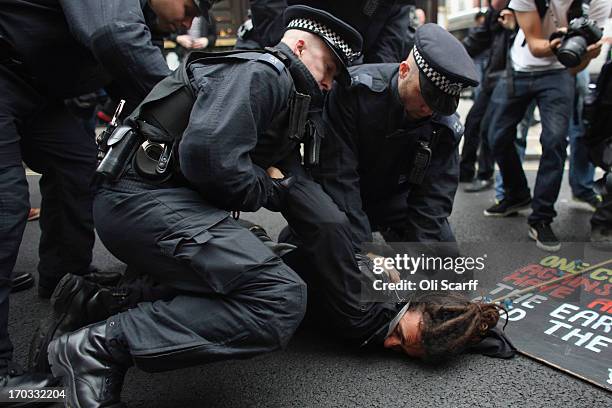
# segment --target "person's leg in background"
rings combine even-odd
[[[20,127],[26,119],[35,109],[39,96],[24,83],[17,75],[0,64],[0,136],[0,397],[5,398],[9,388],[26,388],[51,386],[55,383],[45,375],[25,374],[21,368],[13,362],[13,347],[8,334],[9,296],[12,285],[13,272],[30,207],[27,181],[21,159],[20,138]]]
[[[515,147],[516,133],[516,127],[524,116],[528,106],[534,96],[531,89],[532,85],[531,78],[521,73],[513,73],[513,77],[509,79],[504,77],[499,80],[493,92],[492,101],[496,106],[491,117],[491,145],[494,157],[500,169],[504,184],[504,200],[492,206],[484,211],[485,216],[508,216],[528,207],[530,200],[530,192],[519,155]]]
[[[478,149],[480,143],[479,134],[480,124],[486,110],[488,98],[484,93],[480,93],[478,97],[474,102],[466,118],[460,165],[460,182],[469,182],[473,180],[476,172],[475,167]]]
[[[576,75],[576,84],[573,108],[569,126],[570,159],[569,176],[569,181],[573,197],[577,201],[587,203],[595,210],[601,200],[600,196],[596,194],[593,188],[594,182],[595,167],[590,161],[588,153],[588,148],[585,144],[584,134],[585,130],[582,120],[582,114],[584,98],[588,89],[589,75],[587,70],[583,70]]]
[[[591,219],[591,231],[590,240],[596,247],[607,250],[612,250],[612,195],[608,194],[604,194],[601,202],[596,209]]]
[[[525,159],[526,153],[527,138],[529,129],[534,123],[534,111],[536,107],[536,103],[534,99],[530,104],[523,118],[517,127],[515,145],[520,158],[521,163],[523,163]],[[497,203],[504,199],[504,187],[501,172],[498,172],[495,177],[495,196]]]
[[[96,149],[93,135],[84,128],[81,120],[68,111],[63,102],[57,101],[48,105],[26,129],[29,138],[22,143],[23,159],[30,168],[42,174],[40,181],[41,201],[41,215],[40,222],[41,234],[39,250],[39,297],[49,298],[58,282],[67,273],[82,275],[90,272],[90,267],[94,238],[92,208],[93,196],[92,183],[96,162]]]
[[[481,141],[481,124],[488,110],[492,89],[483,89],[479,94],[466,118],[464,136],[464,142],[461,155],[460,170],[460,182],[473,181],[474,185],[467,186],[465,191],[475,192],[488,188],[488,185],[483,185],[491,179],[492,173],[488,174],[489,169],[480,167],[486,167],[486,161],[483,155],[487,155],[491,158],[488,143]],[[479,164],[477,180],[473,180],[475,173],[475,164],[477,160]],[[480,145],[480,153],[478,151]]]
[[[542,151],[533,194],[532,213],[528,216],[529,230],[529,235],[542,250],[555,251],[560,248],[560,244],[550,225],[557,214],[554,207],[559,193],[563,176],[567,144],[567,131],[571,114],[575,84],[574,77],[565,70],[551,71],[534,75],[534,88],[537,93],[536,98],[542,121],[542,132],[540,136]]]

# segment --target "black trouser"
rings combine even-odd
[[[122,181],[111,189],[103,188],[95,196],[94,213],[98,234],[105,245],[116,257],[178,293],[173,299],[139,303],[137,307],[109,318],[116,323],[112,335],[127,341],[130,353],[137,366],[146,371],[159,371],[233,358],[245,358],[284,347],[303,318],[306,305],[306,287],[303,281],[256,237],[221,210],[207,204],[200,194],[187,188],[148,189],[139,184]]]
[[[84,273],[90,264],[94,237],[91,209],[92,202],[91,179],[95,168],[96,150],[93,138],[86,133],[80,121],[67,111],[62,101],[45,98],[9,69],[0,64],[0,165],[0,372],[6,368],[6,361],[12,358],[12,347],[7,333],[10,284],[30,205],[27,181],[22,161],[32,169],[42,174],[40,185],[42,197],[40,222],[41,234],[39,250],[39,261],[40,285],[53,288],[65,273]]]
[[[481,124],[487,113],[493,89],[489,87],[482,89],[470,110],[466,118],[464,134],[464,142],[461,154],[460,174],[462,180],[470,179],[474,177],[475,171],[475,164],[478,160],[478,170],[477,179],[482,180],[490,179],[493,175],[494,169],[494,160],[491,151],[487,134],[486,128],[482,128]]]

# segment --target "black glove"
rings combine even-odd
[[[266,204],[265,203],[264,207],[271,211],[280,212],[284,208],[285,204],[286,196],[289,189],[295,184],[296,180],[296,176],[289,176],[282,179],[272,179],[272,188],[269,192]]]
[[[296,249],[297,247],[291,244],[287,243],[282,243],[273,241],[268,234],[266,230],[262,227],[258,225],[246,220],[241,219],[236,221],[242,226],[247,229],[259,239],[266,246],[273,252],[278,256],[282,258],[286,254]]]

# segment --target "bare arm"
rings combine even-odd
[[[543,38],[541,20],[537,10],[531,11],[522,12],[516,11],[515,13],[518,24],[523,31],[530,51],[533,56],[540,58],[554,56],[553,48],[559,47],[560,39],[556,39],[552,41]]]

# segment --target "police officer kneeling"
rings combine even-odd
[[[336,72],[346,81],[346,66],[361,47],[361,37],[356,31],[328,13],[302,6],[286,9],[287,31],[278,46],[261,52],[195,53],[171,76],[159,83],[126,122],[131,128],[118,128],[109,141],[112,147],[100,166],[110,178],[96,195],[94,206],[95,225],[102,242],[118,259],[176,291],[172,299],[139,303],[138,306],[59,338],[50,343],[48,352],[53,374],[64,378],[70,392],[66,402],[72,407],[94,407],[118,404],[125,371],[133,364],[146,371],[157,372],[231,358],[245,358],[284,347],[305,314],[306,287],[303,281],[258,239],[229,216],[229,211],[254,211],[263,206],[274,211],[281,206],[294,178],[273,179],[265,172],[279,160],[299,149],[299,143],[316,127],[311,122],[322,109],[322,89],[330,89]],[[124,171],[115,172],[115,165],[126,166]]]

